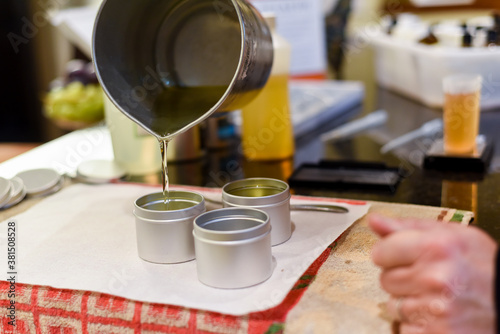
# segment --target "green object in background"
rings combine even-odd
[[[98,85],[84,85],[79,82],[73,82],[64,87],[56,88],[48,93],[44,100],[45,113],[48,118],[59,120],[68,120],[89,123],[98,122],[104,118],[104,98],[102,88]]]

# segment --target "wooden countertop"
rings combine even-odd
[[[0,163],[26,152],[42,144],[38,143],[0,143]]]

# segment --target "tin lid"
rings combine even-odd
[[[264,211],[248,208],[236,207],[238,208],[225,208],[211,211],[203,214],[197,217],[194,222],[194,235],[199,238],[202,238],[214,241],[235,241],[248,240],[265,234],[271,230],[270,220],[268,215]]]
[[[36,169],[24,171],[17,174],[16,177],[20,178],[24,184],[26,188],[27,195],[32,196],[40,196],[50,194],[55,192],[61,189],[64,182],[64,178],[56,171],[52,169]]]
[[[77,177],[84,182],[88,183],[97,184],[109,183],[110,182],[115,181],[125,176],[126,174],[125,170],[113,161],[109,160],[90,160],[82,163],[78,166],[77,171]]]
[[[290,192],[289,185],[281,180],[266,178],[250,178],[232,182],[225,185],[222,189],[222,197],[223,201],[236,205],[253,206],[259,206],[276,204],[289,199],[290,197]]]
[[[11,185],[10,198],[3,206],[2,209],[6,209],[11,207],[17,204],[23,200],[26,195],[26,188],[22,180],[18,177],[14,177],[14,178],[10,180]]]
[[[205,201],[203,196],[199,193],[188,191],[181,191],[173,190],[169,192],[169,208],[165,202],[165,198],[162,192],[146,195],[141,197],[135,201],[135,207],[134,214],[142,219],[164,222],[188,218],[199,215],[205,211]]]
[[[11,187],[11,182],[8,180],[0,177],[0,207],[1,207],[10,199]]]

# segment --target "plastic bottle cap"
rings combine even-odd
[[[23,200],[26,195],[26,188],[22,180],[18,177],[14,177],[14,178],[10,180],[11,186],[10,199],[6,202],[2,208],[4,209],[9,208],[17,204]]]
[[[11,183],[9,180],[2,178],[0,178],[0,207],[1,207],[10,199],[11,187]]]
[[[108,183],[119,179],[125,176],[126,172],[119,166],[113,161],[107,160],[91,160],[82,163],[78,166],[77,171],[77,177],[84,182],[95,184]]]
[[[25,171],[15,175],[20,178],[24,184],[26,188],[27,195],[32,196],[40,196],[49,194],[58,191],[62,187],[64,180],[62,176],[56,171],[52,169],[36,169]]]

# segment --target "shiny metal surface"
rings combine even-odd
[[[306,204],[302,205],[291,205],[289,210],[304,211],[324,212],[331,213],[348,213],[349,211],[348,209],[341,206],[332,205],[324,204]]]
[[[105,0],[102,4],[96,19],[93,40],[93,57],[98,77],[106,93],[117,107],[130,118],[154,135],[159,136],[145,125],[151,120],[146,116],[153,108],[156,98],[166,87],[207,86],[229,84],[225,93],[217,103],[201,117],[193,121],[176,133],[181,133],[210,116],[214,111],[230,111],[238,109],[251,100],[266,83],[272,66],[273,54],[271,34],[263,18],[246,0],[151,0],[135,1]],[[236,37],[240,39],[239,56],[228,55],[223,42]],[[211,42],[203,46],[193,42],[202,33],[207,33],[206,27],[212,27]],[[225,22],[233,23],[238,29],[227,37],[227,30],[218,30],[217,26]],[[210,62],[218,66],[206,66],[208,56],[214,61]],[[197,52],[186,52],[195,46],[200,48]],[[236,70],[228,66],[228,62],[235,62]],[[198,14],[202,14],[205,21],[200,23]],[[183,38],[179,38],[179,30],[184,31]]]
[[[290,190],[288,184],[279,180],[267,178],[249,178],[228,183],[222,189],[222,201],[224,207],[247,207],[265,211],[270,217],[272,229],[271,238],[273,246],[280,244],[288,240],[291,236],[292,230],[290,212]],[[237,195],[243,190],[246,196]],[[269,191],[269,195],[266,195],[266,191]]]
[[[293,210],[300,211],[313,211],[317,212],[340,213],[347,213],[350,211],[346,208],[341,206],[328,204],[301,204],[297,205],[290,205],[290,210],[295,211]],[[205,198],[206,202],[222,205],[223,203],[218,200],[207,198]]]
[[[141,258],[147,261],[157,263],[176,263],[188,261],[195,258],[193,237],[192,232],[194,219],[205,211],[205,202],[202,195],[193,192],[181,191],[170,191],[170,201],[182,202],[187,207],[177,210],[166,211],[153,209],[155,205],[164,203],[164,198],[162,193],[157,193],[146,195],[136,200],[134,212],[136,224],[136,232],[138,253]]]
[[[272,229],[269,223],[269,216],[264,212],[259,210],[242,208],[226,208],[228,209],[217,210],[205,213],[203,216],[197,218],[195,224],[195,228],[198,237],[216,241],[235,241],[252,239],[266,233]]]
[[[194,222],[193,236],[194,236],[198,277],[201,282],[209,286],[227,289],[242,288],[258,284],[269,278],[272,274],[271,227],[269,217],[264,211],[246,208],[226,208],[207,212],[197,217]]]
[[[205,211],[205,203],[204,198],[201,194],[194,192],[172,190],[169,193],[169,201],[178,201],[189,202],[193,204],[193,206],[185,209],[170,211],[164,211],[151,209],[151,206],[160,203],[164,203],[164,196],[162,192],[154,193],[143,196],[136,200],[134,213],[142,218],[150,220],[158,220],[158,221],[183,219],[194,215],[198,215]]]

